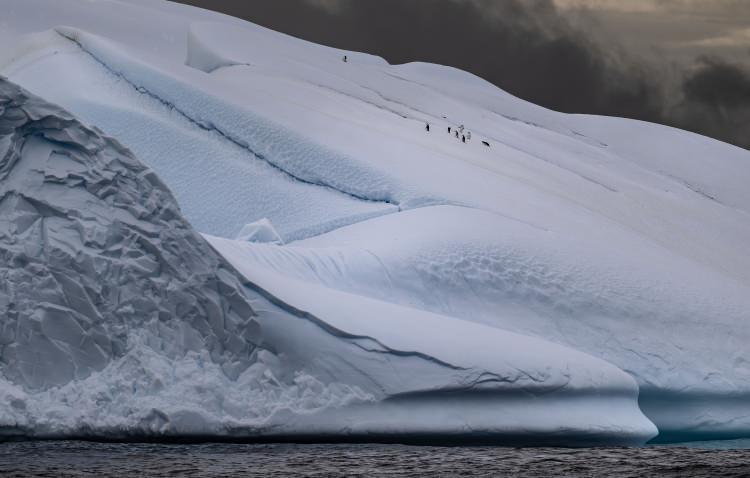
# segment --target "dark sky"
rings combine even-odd
[[[622,116],[678,126],[750,149],[750,0],[181,0],[185,3],[226,13],[317,43],[381,55],[392,63],[424,61],[454,66],[471,72],[526,100],[560,111]]]

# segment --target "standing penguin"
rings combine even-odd
[[[430,125],[428,121],[426,124],[426,131],[429,132],[430,132]]]
[[[348,56],[346,55],[344,55],[343,60],[344,63],[347,63],[348,61]]]
[[[466,136],[464,135],[462,135],[462,142],[465,143],[466,143]]]

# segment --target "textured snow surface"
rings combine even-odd
[[[225,366],[228,374],[235,376],[250,365],[245,359],[254,351],[253,338],[260,330],[238,281],[226,264],[182,218],[173,196],[153,172],[134,159],[121,145],[82,125],[64,111],[31,97],[4,79],[0,84],[2,151],[0,171],[2,278],[2,358],[6,376],[31,389],[43,389],[84,377],[107,366],[110,360],[123,354],[128,328],[151,323],[173,337],[175,352],[205,347],[210,355]]]
[[[634,406],[635,389],[628,376],[638,384],[640,407],[665,437],[750,436],[750,367],[745,345],[750,339],[750,152],[681,130],[624,119],[561,114],[521,101],[477,77],[452,68],[419,63],[393,66],[374,56],[322,47],[219,14],[157,0],[5,0],[0,32],[0,73],[123,143],[172,190],[186,219],[240,272],[263,334],[264,354],[278,358],[279,390],[300,390],[292,377],[309,377],[316,384],[306,396],[336,397],[310,406],[316,413],[270,413],[272,400],[261,399],[226,422],[216,418],[217,408],[197,397],[193,408],[227,433],[358,434],[526,435],[559,434],[591,440],[598,429],[604,442],[619,432],[623,442],[638,442],[654,432]],[[462,125],[473,134],[466,144],[446,132]],[[457,389],[466,401],[436,398],[435,391]],[[237,374],[220,373],[213,383],[233,384]],[[482,383],[494,390],[482,395],[467,392]],[[279,393],[279,403],[295,403],[292,395]],[[164,367],[178,367],[178,358],[169,356]],[[91,377],[115,366],[94,367]],[[204,397],[196,388],[180,393]]]

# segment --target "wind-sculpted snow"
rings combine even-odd
[[[743,345],[750,337],[746,315],[750,307],[748,288],[648,243],[641,243],[639,258],[614,256],[607,245],[618,241],[618,233],[594,241],[584,235],[572,238],[482,211],[445,206],[409,211],[341,229],[331,233],[282,247],[208,238],[233,263],[242,264],[252,280],[276,292],[285,283],[279,276],[309,285],[294,288],[321,287],[494,326],[547,339],[606,359],[632,374],[641,383],[640,404],[667,437],[680,436],[680,428],[697,419],[705,436],[740,435],[748,432],[749,375]],[[723,285],[706,290],[706,281]],[[314,303],[313,297],[293,303]]]
[[[187,84],[177,81],[142,63],[127,57],[108,46],[106,42],[74,29],[60,28],[57,32],[74,42],[112,72],[132,85],[137,90],[154,98],[203,128],[215,131],[228,140],[248,150],[259,159],[265,161],[289,175],[295,180],[330,188],[360,200],[393,203],[397,201],[390,195],[394,187],[388,184],[389,180],[353,158],[341,157],[335,150],[327,150],[324,145],[306,141],[296,133],[285,129],[247,110],[241,110],[228,103],[219,100]],[[319,157],[326,157],[325,162],[319,161]]]
[[[246,224],[268,217],[285,240],[293,240],[321,233],[341,226],[398,210],[398,205],[391,202],[376,176],[355,167],[349,172],[339,156],[261,118],[248,111],[207,95],[200,90],[126,56],[110,47],[102,40],[68,29],[61,29],[77,41],[90,40],[92,52],[55,32],[46,32],[31,39],[31,43],[60,68],[54,79],[35,74],[33,65],[25,72],[48,84],[43,88],[45,97],[57,102],[121,140],[161,176],[170,178],[169,185],[174,191],[187,218],[201,231],[233,236]],[[322,167],[321,160],[341,163],[339,168]],[[336,179],[340,177],[373,179],[366,183]],[[81,82],[90,86],[84,91],[78,89]],[[70,95],[70,91],[81,91],[81,95]],[[332,184],[321,174],[331,176]],[[352,189],[343,184],[354,183]]]
[[[242,242],[210,237],[209,241],[249,279],[253,289],[297,318],[291,321],[286,314],[259,314],[265,340],[291,364],[302,364],[316,376],[347,377],[347,382],[373,394],[375,403],[359,403],[343,410],[324,410],[320,415],[295,417],[290,423],[279,424],[278,432],[293,429],[298,434],[323,437],[362,437],[392,440],[428,439],[454,442],[515,443],[539,444],[544,443],[639,443],[656,431],[637,408],[637,388],[628,376],[614,366],[560,345],[507,331],[335,289],[277,274],[246,260]],[[341,340],[334,348],[326,341],[310,340],[317,328]]]

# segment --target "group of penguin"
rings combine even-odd
[[[447,127],[448,134],[454,134],[456,139],[460,139],[464,143],[471,140],[471,131],[465,131],[465,126],[461,124],[458,128],[454,128],[450,126]],[[425,126],[426,131],[430,133],[431,126],[428,121]],[[344,55],[342,59],[344,63],[348,63],[348,56]],[[490,147],[490,144],[486,141],[482,141],[482,144],[486,146],[486,147]]]
[[[470,131],[465,131],[465,126],[463,125],[458,126],[460,127],[454,128],[448,125],[447,130],[448,134],[453,134],[456,139],[460,139],[464,143],[471,140],[471,136],[472,136]],[[429,122],[425,126],[426,131],[430,133],[431,127]],[[486,141],[481,141],[485,146],[489,147],[491,145]]]

